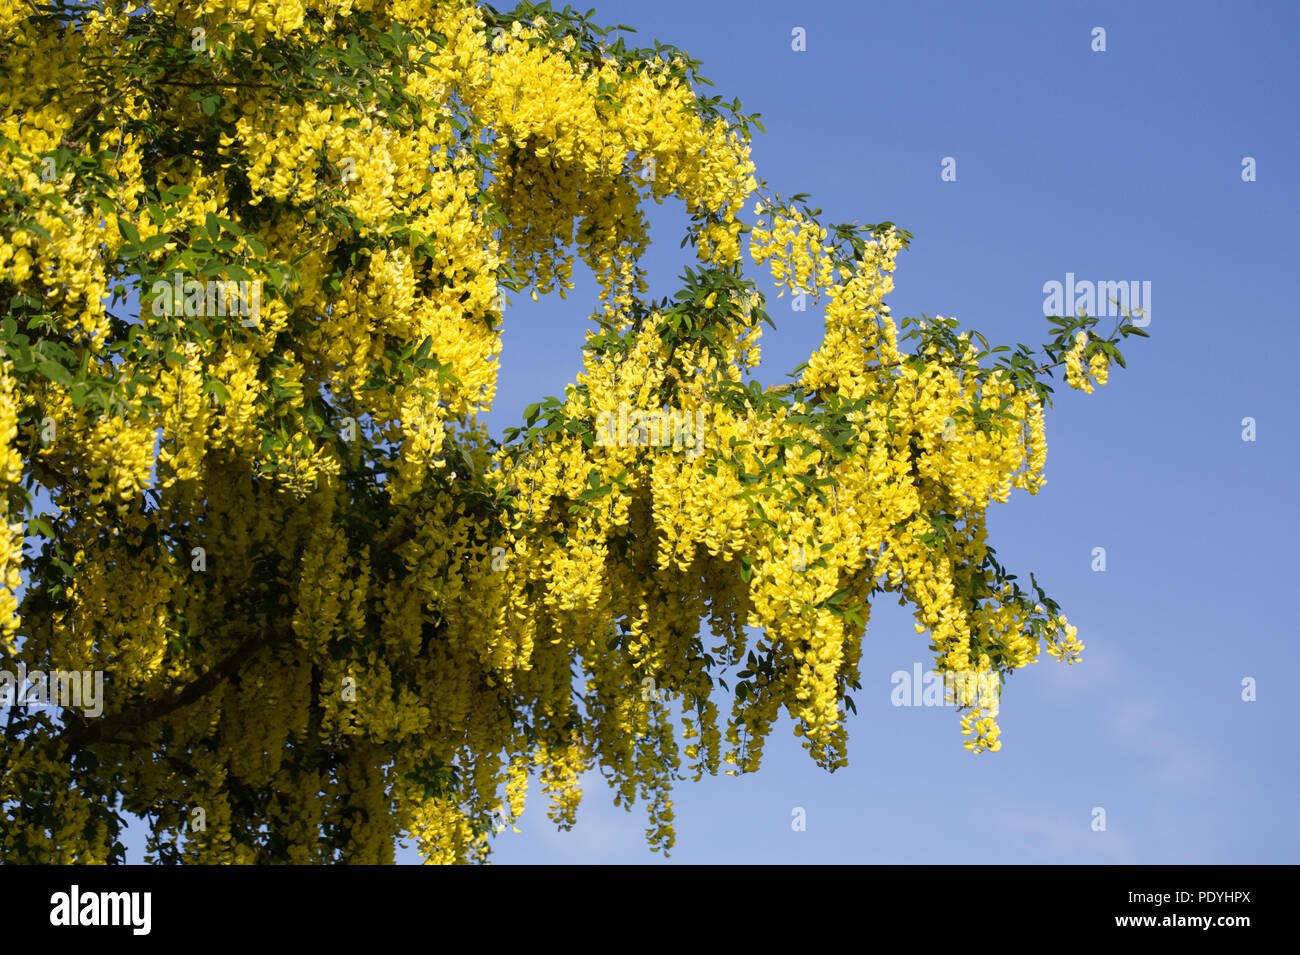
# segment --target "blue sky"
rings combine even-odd
[[[990,510],[990,539],[1014,574],[1038,573],[1088,647],[1074,668],[1043,660],[1010,678],[1002,703],[1003,750],[976,757],[966,751],[952,709],[891,706],[891,674],[930,660],[903,607],[875,606],[862,657],[858,715],[850,718],[850,766],[831,775],[813,766],[784,721],[774,732],[760,773],[679,784],[673,862],[1090,863],[1294,863],[1300,860],[1295,739],[1288,721],[1297,692],[1284,675],[1295,634],[1286,621],[1297,521],[1287,495],[1297,467],[1295,289],[1297,186],[1297,7],[1282,3],[808,3],[603,0],[595,19],[686,48],[723,96],[762,114],[767,131],[753,146],[759,172],[780,193],[808,192],[829,221],[894,221],[916,236],[897,271],[893,315],[953,315],[1001,343],[1045,341],[1044,282],[1150,280],[1150,340],[1128,339],[1128,366],[1090,397],[1063,387],[1048,418],[1047,487]],[[561,393],[578,369],[578,348],[595,290],[582,283],[568,301],[518,299],[508,311],[497,407],[488,421],[497,434],[541,395]],[[593,775],[574,831],[557,833],[537,792],[518,828],[498,838],[495,863],[657,862],[645,844],[643,807],[614,808],[607,786]],[[819,342],[819,312],[793,313],[781,299],[765,339],[761,379],[778,384]],[[680,206],[655,209],[651,293],[670,294],[682,263]],[[943,157],[957,159],[957,181],[940,181]],[[1257,181],[1242,182],[1242,159],[1255,158]],[[1256,419],[1257,441],[1242,441],[1243,417]],[[805,28],[807,51],[791,50],[793,28]],[[1091,50],[1096,26],[1106,29],[1106,52]],[[1106,548],[1106,571],[1093,571],[1093,548]],[[1256,701],[1241,700],[1245,677],[1256,679]],[[806,831],[792,830],[794,808],[806,810]],[[1106,809],[1105,831],[1093,830],[1095,807]]]
[[[1126,370],[1090,397],[1061,387],[1048,420],[1047,487],[990,509],[990,541],[1013,574],[1037,573],[1088,647],[1072,669],[1047,658],[1010,678],[1002,700],[1002,751],[976,757],[966,751],[952,709],[891,705],[891,674],[931,660],[905,609],[883,603],[873,609],[850,726],[850,766],[831,775],[813,766],[784,721],[774,730],[759,774],[681,783],[675,794],[676,862],[1073,863],[1293,863],[1300,861],[1296,753],[1285,649],[1296,637],[1284,618],[1298,521],[1286,495],[1297,467],[1295,290],[1297,183],[1297,7],[1283,3],[807,3],[602,0],[596,21],[635,25],[642,46],[657,38],[688,50],[722,95],[762,114],[767,131],[753,146],[759,173],[780,193],[809,192],[827,221],[894,222],[916,235],[897,272],[892,314],[954,316],[1000,343],[1045,341],[1044,283],[1066,279],[1151,281],[1150,340],[1129,339]],[[579,348],[596,291],[585,277],[567,301],[518,297],[508,310],[498,402],[487,423],[498,436],[532,400],[561,392],[579,369]],[[621,810],[594,774],[573,832],[556,832],[536,786],[519,830],[498,837],[494,863],[637,863],[663,861],[646,847],[644,806]],[[759,378],[777,384],[818,345],[819,311],[796,313],[775,299]],[[691,250],[678,250],[684,213],[671,203],[653,211],[652,294],[670,294]],[[944,157],[956,159],[957,181],[940,181]],[[1242,181],[1243,157],[1256,159],[1257,182]],[[1242,701],[1242,679],[1257,680],[1255,702]],[[1244,417],[1256,420],[1257,441],[1242,441]],[[806,51],[791,50],[794,28],[806,30]],[[1106,29],[1106,52],[1091,50],[1097,26]],[[1093,571],[1095,547],[1106,548],[1106,571]],[[791,828],[796,808],[806,813],[805,831]],[[1094,830],[1095,808],[1105,809],[1105,831]],[[138,830],[129,857],[141,859]]]

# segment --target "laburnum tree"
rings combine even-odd
[[[1077,389],[1102,384],[1132,321],[1101,330],[1087,314],[1057,317],[1047,345],[997,347],[948,318],[893,319],[884,300],[907,233],[890,224],[826,225],[802,195],[784,199],[757,178],[749,147],[758,119],[706,92],[696,62],[674,47],[634,48],[584,14],[528,3],[509,13],[465,0],[161,0],[146,3],[1,0],[0,18],[0,670],[101,671],[104,710],[9,705],[0,755],[0,856],[7,861],[120,862],[126,813],[148,823],[147,858],[161,863],[388,862],[407,838],[431,861],[484,860],[500,827],[521,814],[530,778],[539,781],[557,825],[573,825],[584,772],[599,767],[623,804],[647,803],[651,847],[673,847],[671,783],[687,776],[757,770],[765,737],[784,710],[814,761],[831,771],[847,763],[846,723],[871,603],[885,593],[911,605],[939,670],[1001,681],[1046,652],[1072,663],[1082,646],[1054,600],[1005,571],[985,539],[987,506],[1043,484],[1044,416],[1055,368]],[[494,400],[505,293],[565,295],[580,258],[601,289],[565,395],[540,401],[498,442],[478,421]],[[826,328],[819,348],[779,386],[754,379],[767,302],[744,260],[768,268],[779,290],[820,303]],[[643,269],[648,202],[679,202],[689,218],[680,291],[652,300]],[[997,701],[971,681],[955,684],[969,750],[998,750]]]

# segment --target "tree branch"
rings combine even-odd
[[[82,111],[74,121],[73,127],[59,140],[61,145],[71,148],[80,148],[82,144],[76,138],[84,132],[103,108],[109,105],[124,95],[127,91],[125,87],[106,98],[91,104]]]
[[[202,699],[224,681],[234,676],[260,649],[281,645],[292,631],[285,627],[268,639],[265,629],[246,639],[229,655],[170,698],[148,702],[130,711],[91,721],[83,719],[52,739],[75,746],[82,746],[97,742],[124,742],[113,738],[119,734],[143,727]]]

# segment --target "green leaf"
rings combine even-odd
[[[209,214],[226,231],[237,237],[243,237],[245,234],[243,229],[236,223],[229,219]]]
[[[37,370],[49,380],[65,385],[71,385],[74,379],[66,367],[54,361],[40,361],[37,365]]]
[[[832,607],[836,607],[846,599],[852,592],[852,587],[845,587],[835,592],[831,597],[827,599],[826,603]]]
[[[138,245],[140,241],[139,233],[136,227],[129,221],[119,216],[117,220],[119,230],[122,235],[131,245]]]
[[[219,405],[225,405],[230,399],[230,394],[227,388],[222,382],[214,378],[207,378],[205,382],[205,389],[214,396]]]
[[[161,249],[172,239],[168,234],[163,233],[152,236],[139,245],[139,251],[143,254],[150,253]]]

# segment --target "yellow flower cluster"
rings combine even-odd
[[[1104,386],[1108,379],[1109,362],[1106,354],[1100,350],[1095,351],[1089,358],[1086,373],[1083,362],[1083,354],[1088,345],[1089,337],[1087,332],[1081,331],[1076,335],[1074,344],[1070,351],[1065,354],[1067,381],[1070,387],[1090,394],[1093,390],[1093,381],[1098,386]]]
[[[850,416],[858,437],[849,455],[837,459],[826,446],[807,447],[806,407],[798,404],[767,416],[727,406],[703,383],[740,382],[750,330],[740,323],[720,362],[701,347],[678,344],[672,356],[686,374],[668,368],[656,327],[631,332],[628,350],[613,355],[592,351],[563,408],[566,416],[593,421],[623,404],[643,407],[674,381],[683,418],[702,410],[708,423],[705,456],[613,444],[588,451],[577,438],[548,442],[502,474],[528,515],[561,520],[568,538],[558,547],[548,545],[516,573],[548,584],[545,597],[530,606],[546,615],[543,629],[600,649],[609,617],[630,621],[618,655],[586,659],[595,686],[638,686],[644,674],[688,700],[708,698],[704,674],[683,665],[696,619],[707,615],[731,662],[745,655],[745,626],[760,628],[774,658],[770,672],[757,675],[746,699],[738,700],[727,726],[727,761],[746,772],[757,768],[764,736],[784,707],[795,717],[805,746],[829,768],[845,764],[842,688],[854,680],[868,609],[851,621],[827,602],[847,587],[846,604],[866,605],[874,586],[896,590],[918,606],[918,630],[930,629],[937,662],[945,670],[1016,668],[1035,661],[1039,645],[1014,602],[968,603],[973,584],[986,587],[984,509],[1017,487],[1038,490],[1046,452],[1041,402],[998,374],[981,381],[935,362],[919,372],[902,360],[896,329],[883,302],[900,243],[892,233],[869,245],[859,269],[826,287],[826,338],[803,372],[803,386],[871,402]],[[765,233],[755,229],[753,257],[792,289],[807,288],[808,275],[830,275],[829,254],[816,259],[787,223]],[[628,752],[628,737],[650,733],[650,712],[633,697],[610,702],[599,730],[598,752]],[[946,547],[928,548],[919,539],[933,529],[926,515],[951,509],[956,501],[963,515]],[[975,750],[998,749],[996,709],[985,707],[967,721]],[[611,493],[566,522],[561,514],[590,487],[611,487]],[[967,425],[974,411],[1000,411],[1019,426],[993,430]],[[683,721],[687,740],[718,733],[713,711]],[[755,489],[746,479],[780,463],[783,480]],[[685,755],[699,761],[702,747],[692,742]],[[780,452],[793,441],[806,446],[800,452]],[[810,498],[809,484],[829,489]],[[568,586],[555,594],[557,576]]]
[[[1078,662],[1079,656],[1085,647],[1083,643],[1077,638],[1077,628],[1069,624],[1065,617],[1061,615],[1056,622],[1056,626],[1048,638],[1048,653],[1056,659],[1067,664]]]
[[[1097,386],[1104,386],[1107,382],[1109,365],[1107,357],[1104,353],[1099,351],[1093,354],[1089,361],[1089,376],[1096,381]]]
[[[811,293],[819,286],[824,289],[832,284],[832,263],[821,245],[827,237],[827,231],[798,211],[791,215],[775,214],[771,229],[755,228],[752,233],[751,255],[756,265],[769,264],[773,280],[778,288],[787,288],[794,293]]]
[[[22,479],[23,461],[21,450],[16,446],[20,400],[12,372],[12,362],[0,362],[0,661],[10,659],[18,652],[14,640],[20,624],[16,594],[22,584],[21,574],[24,528],[21,520],[15,520],[11,490]]]
[[[632,263],[644,251],[649,237],[640,207],[641,189],[658,202],[671,195],[680,196],[689,212],[715,210],[719,220],[700,234],[699,257],[717,264],[738,259],[739,214],[746,196],[757,186],[747,148],[722,121],[705,124],[690,109],[695,93],[669,73],[670,64],[658,59],[627,66],[610,55],[574,64],[561,50],[540,42],[545,20],[526,28],[517,23],[494,39],[488,67],[463,88],[466,103],[476,114],[496,117],[496,144],[502,155],[494,196],[508,222],[501,235],[513,271],[541,292],[571,289],[574,245],[606,291],[645,290]]]

